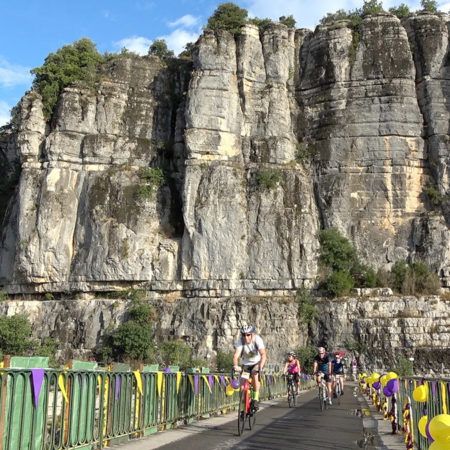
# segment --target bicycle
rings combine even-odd
[[[294,376],[294,375],[290,373],[286,375],[287,387],[287,398],[289,407],[295,407],[296,403],[296,388]]]
[[[336,397],[338,405],[340,405],[341,401],[340,397],[342,396],[342,391],[340,382],[339,377],[343,375],[335,375],[335,390],[334,390]]]
[[[318,395],[320,407],[321,412],[322,411],[328,408],[327,387],[327,386],[323,378],[323,374],[321,374],[320,377],[320,381],[318,385]]]
[[[251,375],[249,372],[242,370],[240,374],[240,391],[239,395],[238,418],[238,432],[239,436],[243,434],[245,423],[248,419],[248,425],[250,430],[254,427],[256,420],[256,410],[253,403],[253,389]]]

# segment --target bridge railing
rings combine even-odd
[[[406,377],[399,379],[399,388],[397,393],[388,397],[385,396],[382,389],[376,389],[372,387],[367,387],[368,393],[372,398],[373,402],[384,415],[385,419],[391,421],[393,433],[401,431],[404,435],[405,448],[408,450],[412,449],[419,450],[428,450],[432,442],[432,438],[426,425],[437,415],[450,413],[450,379],[446,378],[436,378]],[[414,395],[414,391],[420,386],[425,386],[425,394],[420,398]]]
[[[114,442],[119,443],[144,436],[213,414],[225,413],[237,407],[238,395],[226,396],[225,388],[229,381],[228,374],[218,373],[172,372],[152,371],[145,368],[139,371],[98,369],[88,370],[19,369],[0,369],[0,450],[13,450],[24,449],[37,450],[50,449],[54,450],[78,448],[95,449],[102,448]],[[266,373],[264,377],[260,394],[262,399],[285,395],[285,381],[281,373]],[[312,383],[309,379],[302,379],[302,387],[306,388]]]

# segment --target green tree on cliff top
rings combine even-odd
[[[165,40],[163,39],[156,39],[150,46],[148,53],[150,55],[156,56],[162,59],[170,58],[174,57],[174,52],[169,49]]]
[[[233,3],[223,3],[217,7],[212,16],[208,20],[206,28],[213,30],[227,30],[234,34],[239,33],[242,26],[246,24],[248,14],[247,10],[241,8]]]
[[[39,67],[35,68],[31,71],[35,76],[33,83],[33,87],[40,93],[43,99],[44,109],[44,113],[47,119],[51,117],[60,94],[65,87],[75,83],[77,83],[83,87],[92,88],[98,80],[98,69],[104,58],[97,51],[94,43],[87,38],[83,38],[69,45],[64,46],[55,52],[48,55],[43,65]]]
[[[437,1],[433,0],[421,0],[421,4],[423,11],[425,11],[433,13],[437,13],[438,11]]]

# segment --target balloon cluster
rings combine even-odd
[[[431,421],[428,421],[428,416],[422,416],[419,421],[418,424],[419,431],[422,436],[428,439],[431,444],[428,450],[448,450],[450,447],[450,414],[441,414],[432,418]],[[423,385],[418,387],[425,386]]]
[[[399,391],[399,384],[398,375],[394,372],[389,372],[381,376],[376,371],[369,376],[365,376],[365,381],[368,385],[373,387],[377,392],[383,388],[383,393],[386,397],[390,397]]]

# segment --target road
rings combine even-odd
[[[336,404],[321,413],[315,391],[303,393],[297,398],[297,406],[289,409],[286,400],[273,402],[267,407],[258,412],[255,427],[252,431],[245,429],[243,436],[238,436],[236,420],[232,415],[226,423],[214,426],[204,427],[200,421],[186,428],[185,437],[174,441],[163,445],[156,435],[145,440],[126,445],[127,450],[148,450],[156,448],[163,450],[245,450],[280,450],[284,449],[291,450],[295,449],[302,450],[349,450],[363,448],[356,444],[363,439],[363,424],[360,414],[360,406],[350,387],[341,398],[341,406]],[[170,441],[170,432],[159,433],[160,437],[167,434]]]

